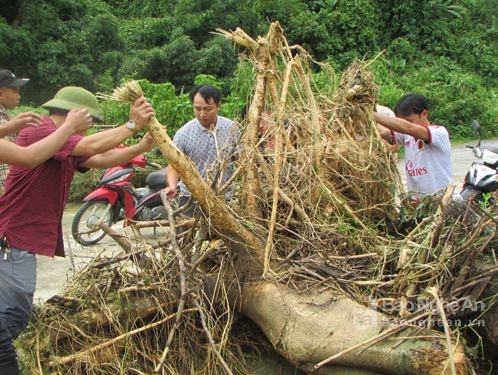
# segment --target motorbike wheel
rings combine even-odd
[[[112,208],[107,200],[92,200],[84,203],[75,215],[72,224],[72,234],[75,241],[84,246],[94,245],[104,238],[106,234],[98,225],[101,221],[110,226],[112,225],[114,221]]]

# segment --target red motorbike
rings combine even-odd
[[[141,221],[157,220],[166,218],[166,213],[160,197],[160,192],[166,185],[165,170],[159,170],[148,175],[145,180],[147,186],[137,189],[130,183],[135,171],[135,166],[143,168],[147,165],[157,168],[162,168],[157,164],[148,161],[144,155],[138,155],[125,164],[105,170],[97,188],[84,198],[84,203],[76,213],[72,223],[72,235],[77,242],[85,246],[94,245],[104,238],[106,234],[98,225],[102,222],[110,226],[115,223],[126,218]]]

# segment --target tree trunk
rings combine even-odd
[[[243,284],[241,311],[256,323],[262,330],[278,352],[293,364],[304,371],[311,372],[316,364],[335,354],[361,343],[377,335],[388,318],[345,297],[339,297],[330,291],[308,294],[301,294],[282,285],[269,282]],[[319,374],[335,373],[336,366],[379,374],[451,374],[445,343],[445,337],[434,331],[425,329],[421,332],[417,332],[417,336],[432,336],[427,339],[385,339],[363,350],[363,347],[339,357],[331,364],[321,368]],[[466,362],[461,345],[453,345],[457,374],[466,374]],[[396,335],[405,337],[410,335],[410,327]]]

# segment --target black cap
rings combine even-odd
[[[17,78],[14,73],[13,74],[10,70],[4,69],[0,69],[0,87],[11,87],[18,88],[25,85],[27,82],[28,84],[29,79],[25,78]]]

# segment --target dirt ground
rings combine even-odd
[[[80,205],[68,205],[64,213],[63,222],[64,239],[66,248],[66,258],[50,258],[41,256],[37,257],[37,288],[35,294],[35,302],[41,302],[49,298],[55,294],[60,293],[65,281],[92,259],[96,256],[102,253],[107,256],[111,256],[122,251],[109,236],[105,238],[98,244],[91,247],[83,247],[75,242],[71,234],[71,223],[75,213]],[[472,162],[477,160],[470,149],[465,148],[466,145],[475,145],[475,141],[469,143],[453,146],[452,151],[453,176],[457,191],[460,191],[464,177]],[[141,232],[147,240],[156,241],[160,239],[166,232],[158,230],[155,236],[152,229],[146,229]],[[482,145],[498,145],[498,139],[484,141]],[[119,231],[123,230],[122,222],[114,225],[113,228]],[[403,176],[404,176],[403,163],[401,160],[398,165]]]

